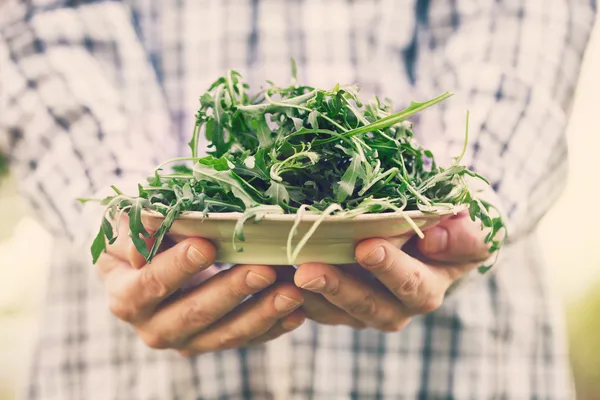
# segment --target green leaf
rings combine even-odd
[[[445,93],[431,100],[424,102],[411,102],[411,105],[407,108],[401,111],[381,119],[362,127],[350,130],[344,133],[343,136],[350,137],[388,128],[407,119],[409,117],[444,100],[453,95],[450,93]],[[319,143],[321,144],[328,143],[333,141],[336,139],[327,139]]]
[[[95,265],[102,252],[106,252],[106,247],[105,236],[103,228],[101,227],[91,246],[92,261]]]
[[[482,274],[484,274],[488,272],[493,266],[481,266],[479,267],[478,268],[478,272]]]
[[[103,216],[101,227],[104,234],[109,242],[109,244],[113,244],[116,239],[116,234],[114,237],[113,234],[113,229],[112,225],[105,216],[104,218]]]
[[[267,160],[267,158],[266,160],[267,155],[266,151],[263,149],[259,149],[254,156],[255,164],[255,169],[256,169],[261,172],[261,173],[264,177],[263,180],[267,180],[269,175],[269,169],[266,164]]]
[[[273,143],[273,138],[271,130],[267,124],[265,115],[264,114],[250,120],[250,125],[255,129],[260,148],[266,149],[271,147]]]
[[[480,213],[481,212],[480,209],[479,204],[475,201],[471,201],[469,208],[469,211],[470,217],[472,221],[476,221],[477,217]]]
[[[147,232],[143,224],[141,216],[142,210],[145,208],[153,209],[152,205],[147,199],[137,198],[132,201],[131,207],[128,213],[129,218],[130,236],[138,252],[148,260],[149,252],[145,242],[142,238],[150,238],[151,234]]]
[[[188,165],[174,165],[172,168],[175,173],[182,174],[192,174],[192,169],[187,166]]]
[[[336,201],[341,202],[345,201],[348,197],[352,195],[355,189],[356,181],[360,173],[361,167],[361,161],[358,155],[356,153],[353,157],[351,162],[338,185],[336,196]]]
[[[218,171],[202,164],[196,163],[193,168],[195,178],[199,180],[204,180],[216,183],[224,189],[230,191],[248,207],[253,207],[258,205],[259,203],[254,200],[246,191],[240,182],[233,175],[232,171]]]
[[[192,155],[192,157],[197,157],[197,155],[198,139],[200,130],[200,126],[202,126],[197,121],[193,131],[192,137],[188,145],[190,148]],[[211,141],[212,139],[212,130],[209,134],[207,126],[205,134],[208,140]]]
[[[304,122],[302,119],[293,117],[290,119],[292,119],[294,126],[295,130],[297,131],[301,130],[304,126],[303,127]]]
[[[210,139],[215,149],[215,156],[220,157],[228,150],[225,138],[224,128],[224,124],[228,120],[227,115],[222,107],[221,102],[223,98],[223,86],[217,86],[215,94],[215,101],[213,109],[213,118],[208,121],[206,127],[206,131],[207,139]]]
[[[200,98],[200,101],[201,107],[213,107],[214,105],[214,100],[210,93],[206,92],[208,93],[204,93]]]
[[[224,157],[218,158],[212,156],[208,156],[202,158],[197,161],[200,164],[204,165],[209,166],[218,171],[224,171],[229,170],[235,167],[228,159]],[[190,171],[193,173],[193,169]]]
[[[264,193],[273,201],[273,204],[278,204],[289,203],[290,198],[287,190],[283,184],[273,181],[272,180],[270,188]]]
[[[148,179],[150,186],[158,187],[162,186],[162,182],[158,170],[156,170],[153,178],[148,178]]]
[[[319,112],[316,110],[312,110],[308,116],[308,123],[313,129],[318,130],[319,128],[318,120]]]
[[[295,86],[297,82],[297,65],[295,60],[292,56],[291,61],[291,69],[292,81],[292,85]]]
[[[165,217],[159,228],[153,236],[155,240],[149,253],[147,257],[146,257],[149,263],[157,253],[163,241],[166,234],[171,228],[175,220],[180,213],[181,208],[181,204],[179,202],[170,208]]]

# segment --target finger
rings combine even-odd
[[[111,244],[107,244],[107,253],[124,260],[128,259],[129,250],[131,243],[132,245],[131,239],[129,236],[129,219],[127,215],[123,213],[118,220],[113,220],[112,223],[114,233],[117,235],[115,241]]]
[[[181,353],[187,356],[212,351],[246,346],[251,340],[267,332],[276,324],[278,320],[289,314],[302,304],[302,292],[292,284],[285,283],[273,288],[261,296],[250,301],[217,323],[197,335],[186,344]]]
[[[322,324],[331,325],[344,325],[353,327],[358,329],[366,327],[364,323],[352,317],[342,310],[331,303],[319,294],[304,290],[303,294],[305,299],[302,306],[307,318]],[[297,270],[293,267],[284,265],[275,267],[278,282],[294,282],[294,277]],[[358,277],[362,277],[374,279],[372,275],[359,266],[349,264],[343,266],[344,271],[353,269],[353,274]]]
[[[460,213],[457,217],[444,220],[440,224],[424,233],[425,237],[417,241],[417,246],[422,255],[432,260],[448,263],[475,263],[483,261],[490,257],[489,249],[489,245],[485,243],[486,231],[482,230],[479,222],[472,221],[467,214]]]
[[[346,312],[333,304],[321,295],[307,291],[304,291],[304,301],[302,307],[306,315],[306,317],[321,324],[330,325],[344,325],[352,327],[356,329],[361,329],[366,327],[365,323],[351,316]]]
[[[136,269],[142,268],[146,263],[146,259],[138,250],[133,243],[130,243],[128,252],[127,253],[127,259],[132,267]],[[152,247],[156,239],[154,238],[141,238],[145,243],[147,249],[150,250]]]
[[[126,268],[130,266],[124,261],[110,254],[106,253],[102,253],[97,261],[96,266],[99,275],[102,280],[105,280],[106,276],[114,270],[118,268]]]
[[[213,265],[206,269],[196,274],[182,285],[180,289],[192,289],[198,286],[204,282],[208,280],[221,271],[220,267]]]
[[[140,318],[146,313],[153,311],[154,307],[171,294],[195,274],[207,268],[214,263],[215,248],[207,241],[195,238],[183,241],[172,248],[157,255],[151,264],[147,264],[142,268],[137,270],[128,265],[127,267],[115,268],[106,275],[105,280],[111,303],[111,308],[116,315],[122,319],[131,322]]]
[[[167,347],[173,347],[180,344],[196,333],[210,326],[237,307],[249,296],[266,288],[275,282],[276,275],[274,270],[267,266],[236,266],[215,276],[183,297],[158,310],[152,317],[139,326],[142,337],[146,336],[146,342],[153,347],[157,347],[159,343]]]
[[[137,250],[134,245],[130,236],[129,219],[127,215],[123,214],[118,221],[113,222],[113,229],[117,230],[115,243],[107,245],[107,252],[112,255],[129,262],[136,268],[139,268],[146,263],[145,259]],[[144,238],[143,239],[148,249],[151,248],[155,240],[154,238]],[[147,229],[150,234],[154,233],[155,230]]]
[[[268,342],[277,338],[296,329],[302,325],[306,319],[305,312],[301,309],[296,309],[290,314],[277,321],[268,331],[263,334],[256,337],[248,342],[248,345],[253,345]]]
[[[340,269],[327,264],[315,263],[307,263],[299,266],[295,276],[295,284],[305,290],[319,293],[331,303],[353,317],[369,326],[386,331],[395,331],[400,329],[407,323],[409,315],[403,309],[399,301],[386,292],[378,291],[349,275],[343,273]]]
[[[410,256],[383,239],[369,239],[359,243],[356,249],[356,258],[359,263],[368,270],[397,297],[411,314],[428,313],[438,308],[442,301],[445,293],[452,281],[450,274],[452,268],[433,268]]]

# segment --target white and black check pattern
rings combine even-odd
[[[143,0],[113,1],[5,0],[0,3],[0,146],[9,153],[23,193],[57,241],[39,342],[26,395],[30,399],[267,399],[276,396],[287,399],[571,399],[572,393],[560,307],[554,302],[532,230],[565,185],[567,160],[564,133],[581,62],[596,11],[595,0],[402,0]],[[278,368],[279,376],[270,375],[268,345],[185,358],[145,348],[132,331],[110,315],[84,245],[91,237],[86,211],[73,200],[120,182],[126,186],[141,180],[161,160],[186,152],[185,143],[191,132],[199,95],[230,66],[241,71],[253,87],[268,79],[286,83],[292,55],[298,61],[301,79],[313,85],[330,86],[338,82],[361,84],[364,92],[392,98],[397,107],[451,90],[457,96],[419,116],[416,129],[417,138],[440,156],[449,158],[460,152],[466,109],[471,111],[470,141],[466,162],[489,179],[509,217],[511,242],[503,252],[496,272],[472,281],[447,299],[439,311],[416,319],[401,333],[388,334],[308,323],[290,335],[289,364]],[[287,392],[278,393],[278,382],[288,380]]]

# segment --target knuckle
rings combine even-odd
[[[219,348],[222,349],[226,349],[236,347],[243,341],[243,339],[241,335],[237,333],[233,332],[224,332],[219,338]]]
[[[411,272],[407,272],[403,277],[402,282],[394,290],[395,294],[401,297],[418,293],[422,285],[422,278],[421,273],[417,270]]]
[[[161,298],[166,296],[169,292],[169,288],[162,282],[158,278],[155,271],[151,268],[142,268],[140,276],[140,281],[143,289],[146,293],[152,297],[157,298]]]
[[[326,287],[324,292],[331,296],[338,296],[340,292],[340,283],[338,279],[333,279]]]
[[[181,349],[176,352],[182,357],[187,358],[193,355],[193,354],[190,350],[186,349]]]
[[[241,301],[247,297],[252,294],[252,291],[244,284],[233,283],[233,284],[228,285],[228,291],[230,296],[234,299]]]
[[[144,344],[150,348],[155,349],[164,349],[170,347],[170,343],[165,337],[160,334],[152,332],[140,332],[139,334]]]
[[[120,299],[112,296],[109,300],[109,309],[111,313],[119,319],[127,322],[131,322],[134,318],[137,313],[136,309],[130,304]]]
[[[348,308],[349,313],[355,315],[374,315],[376,312],[376,303],[371,292],[368,292],[361,301],[356,302],[349,305]]]
[[[372,267],[370,271],[381,274],[386,274],[390,272],[394,269],[395,269],[397,261],[394,257],[386,257],[380,264]]]
[[[181,312],[180,317],[182,326],[190,327],[190,326],[199,328],[208,326],[214,322],[215,318],[206,310],[201,305],[194,301],[195,302],[190,301],[190,304],[184,306],[184,310]]]
[[[393,332],[398,332],[402,330],[408,325],[409,321],[410,320],[397,320],[383,325],[378,328],[381,331],[390,333]]]
[[[181,357],[187,358],[192,357],[197,355],[202,354],[202,351],[196,349],[190,348],[184,348],[182,349],[178,349],[177,352]]]
[[[352,321],[351,321],[347,324],[351,327],[356,330],[364,330],[367,326],[366,324],[360,321],[356,320]]]
[[[443,301],[443,298],[439,296],[428,296],[418,308],[418,310],[422,313],[429,313],[434,311],[438,309],[441,305]]]

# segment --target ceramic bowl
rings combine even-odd
[[[260,221],[256,223],[251,219],[244,224],[245,242],[236,241],[236,245],[243,248],[242,252],[236,251],[232,245],[232,237],[236,223],[242,214],[238,213],[209,213],[206,217],[200,212],[184,212],[174,223],[168,235],[173,241],[178,242],[190,237],[200,237],[210,240],[217,248],[217,262],[239,264],[287,265],[287,238],[297,216],[289,214],[268,214]],[[458,206],[451,209],[439,209],[432,213],[424,213],[420,211],[410,211],[397,213],[364,214],[350,219],[339,216],[329,216],[322,222],[295,259],[295,264],[310,262],[321,262],[331,264],[346,264],[355,263],[354,252],[356,244],[362,240],[370,238],[402,239],[408,235],[414,236],[415,232],[404,216],[409,216],[421,230],[429,229],[444,219],[465,210],[465,206]],[[304,214],[292,243],[297,244],[319,216],[315,214]],[[160,213],[153,211],[144,211],[143,216],[146,226],[156,229],[162,221],[163,217]]]

